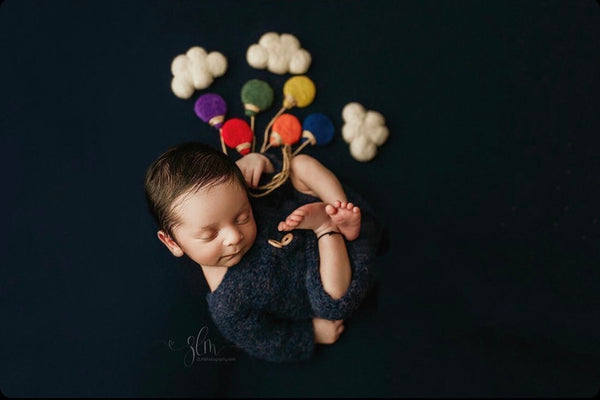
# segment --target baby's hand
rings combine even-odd
[[[236,162],[242,173],[249,187],[253,188],[257,187],[263,172],[270,173],[274,173],[274,167],[268,158],[262,154],[258,153],[249,153],[236,161]]]
[[[344,329],[343,320],[330,320],[314,317],[313,320],[313,324],[315,339],[315,343],[322,344],[332,344],[336,342],[340,336]]]

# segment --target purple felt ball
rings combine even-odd
[[[220,95],[212,93],[207,93],[198,98],[195,103],[194,110],[197,116],[203,121],[218,129],[220,129],[224,122],[225,116],[227,112],[227,106],[225,100]]]

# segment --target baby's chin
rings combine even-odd
[[[237,254],[233,256],[225,258],[222,261],[223,266],[227,267],[228,268],[232,267],[236,265],[240,262],[250,249],[253,246],[250,246],[246,249],[244,249]]]
[[[229,268],[235,266],[240,262],[243,257],[244,254],[239,254],[235,256],[234,257],[225,259],[223,262],[225,267]]]

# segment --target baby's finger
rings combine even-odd
[[[252,179],[252,187],[257,187],[259,183],[262,172],[262,168],[256,168],[253,170]]]
[[[240,169],[245,180],[248,186],[251,186],[251,176],[245,168],[240,168]]]

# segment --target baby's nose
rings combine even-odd
[[[225,236],[224,245],[228,246],[237,244],[243,239],[243,235],[240,230],[235,227],[231,227],[231,228],[227,230],[227,232]]]

